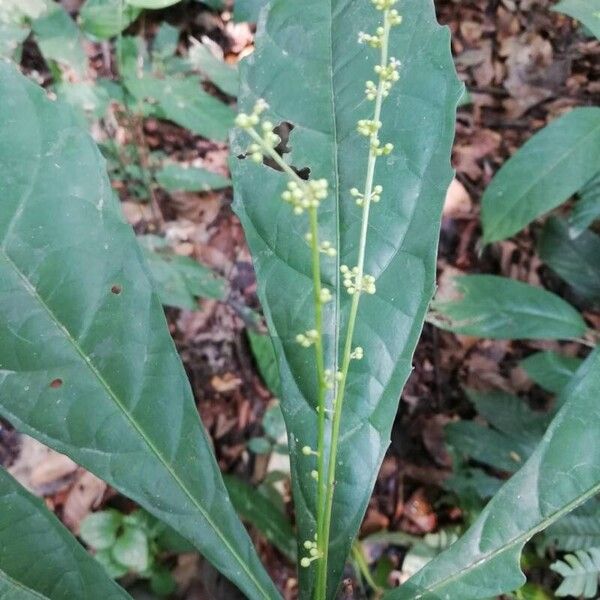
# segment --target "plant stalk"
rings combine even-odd
[[[360,299],[362,291],[360,284],[353,295],[343,353],[341,375],[334,397],[331,440],[330,450],[327,471],[327,481],[323,527],[319,534],[319,550],[322,557],[317,562],[317,579],[315,591],[315,600],[325,600],[327,595],[327,575],[330,534],[333,502],[335,487],[336,466],[343,405],[345,394],[346,384],[351,357],[353,340]],[[371,200],[377,156],[371,149],[371,143],[378,139],[378,133],[374,131],[369,140],[369,155],[364,190],[363,207],[357,266],[359,271],[355,279],[360,282],[363,278]],[[385,67],[388,62],[388,53],[390,26],[388,17],[389,9],[383,12],[384,22],[384,34],[382,39],[380,64]],[[380,76],[375,102],[374,121],[380,121],[383,100],[384,82]]]

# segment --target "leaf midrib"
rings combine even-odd
[[[267,600],[271,597],[258,582],[251,571],[220,530],[215,524],[208,514],[163,455],[136,422],[105,379],[92,362],[68,330],[58,319],[51,309],[44,301],[35,288],[7,253],[6,249],[3,245],[0,250],[8,263],[22,282],[24,287],[34,301],[37,301],[57,328],[88,367],[92,374],[98,381],[115,404],[121,411],[132,428],[156,457],[179,487],[183,491],[216,534],[226,548],[239,564],[248,577]]]

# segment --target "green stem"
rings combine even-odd
[[[317,518],[317,540],[320,536],[324,521],[324,507],[326,486],[325,475],[325,438],[326,396],[327,392],[324,363],[323,332],[323,319],[322,315],[320,250],[317,207],[308,209],[311,239],[311,253],[313,288],[313,295],[315,314],[315,330],[319,333],[314,343],[316,359],[318,385],[317,404],[318,416],[317,451],[317,500],[316,504]],[[249,133],[252,138],[275,163],[294,181],[304,190],[307,184],[283,159],[273,148],[266,144],[256,130],[250,128]]]
[[[315,600],[325,600],[327,595],[327,575],[330,534],[338,449],[342,412],[345,395],[346,384],[351,357],[353,340],[360,299],[362,290],[360,283],[353,295],[343,353],[341,374],[334,398],[331,441],[327,472],[327,483],[325,503],[325,512],[323,528],[318,540],[321,557],[317,564],[318,571],[315,592]],[[378,132],[371,134],[369,142],[369,155],[364,190],[362,220],[359,244],[356,281],[361,283],[363,278],[371,200],[372,195],[377,154],[371,150],[371,144],[378,139]],[[381,65],[386,66],[388,62],[388,47],[390,27],[388,16],[389,10],[383,12],[384,20],[384,34],[382,39],[381,56]],[[380,121],[383,100],[384,80],[380,77],[375,103],[374,121]]]
[[[369,567],[363,553],[362,546],[359,541],[355,541],[352,547],[352,556],[360,573],[366,582],[372,589],[374,593],[378,596],[383,593],[383,589],[375,582],[370,572]]]

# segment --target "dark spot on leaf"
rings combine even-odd
[[[117,295],[121,294],[122,288],[120,285],[116,284],[111,287],[111,293]]]
[[[63,380],[59,378],[57,378],[53,380],[49,384],[52,389],[56,389],[60,388],[63,384]]]

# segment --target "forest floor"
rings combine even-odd
[[[453,159],[456,175],[444,208],[438,265],[438,284],[442,294],[449,288],[451,278],[462,273],[500,274],[557,291],[600,327],[600,314],[589,312],[540,261],[535,252],[537,230],[535,224],[512,239],[483,248],[481,242],[480,197],[496,171],[533,133],[573,106],[600,105],[600,44],[584,36],[571,19],[550,11],[550,0],[436,0],[439,20],[451,28],[456,68],[470,93],[471,103],[459,109]],[[228,279],[231,291],[227,302],[201,300],[197,311],[167,310],[169,325],[188,372],[202,419],[211,435],[221,469],[257,483],[272,466],[268,456],[248,452],[248,440],[262,434],[262,417],[274,399],[259,376],[245,333],[249,323],[246,308],[259,310],[253,267],[240,224],[231,209],[231,192],[157,194],[158,219],[150,204],[141,204],[126,187],[118,189],[126,216],[137,232],[160,231],[173,241],[177,253],[195,258]],[[549,398],[528,379],[516,363],[536,349],[559,349],[556,342],[491,341],[453,335],[426,324],[416,352],[415,368],[404,391],[388,450],[362,528],[363,535],[384,530],[421,535],[462,521],[462,507],[452,505],[440,484],[451,474],[451,458],[444,443],[443,427],[449,422],[475,415],[463,389],[497,389],[527,396],[541,407]],[[129,503],[69,460],[29,442],[23,444],[10,428],[0,428],[0,462],[15,465],[73,531],[90,511],[109,505],[127,510]],[[220,46],[227,61],[233,63],[251,52],[254,28],[198,7],[190,16],[176,7],[159,13],[144,25],[148,32],[163,18],[197,37],[206,35]],[[204,167],[226,175],[228,147],[193,135],[170,123],[146,119],[142,128],[149,151],[161,151],[176,160],[201,160]],[[201,589],[208,579],[197,558],[179,557],[176,572],[187,599],[232,597],[230,588]],[[263,560],[290,600],[295,596],[294,571],[284,558],[259,536],[254,536]],[[99,75],[112,75],[101,48],[91,60]],[[391,562],[400,565],[403,550],[390,546],[372,552],[387,553]],[[576,355],[581,346],[562,343],[561,352]],[[124,128],[117,136],[132,138],[132,132]]]

